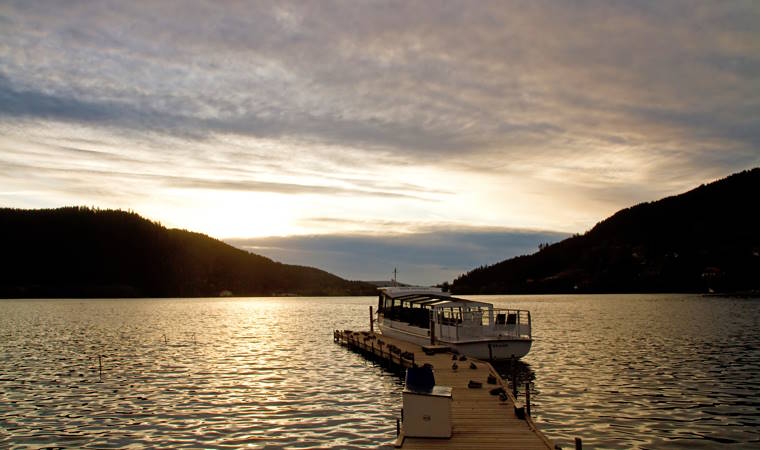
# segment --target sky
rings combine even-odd
[[[42,2],[0,1],[0,206],[34,209],[79,205],[132,210],[163,225],[198,231],[283,262],[313,265],[351,279],[388,279],[397,266],[400,281],[427,284],[448,280],[473,268],[537,250],[537,245],[581,233],[621,208],[671,195],[760,164],[760,2],[712,1],[361,1],[241,2],[153,1]]]

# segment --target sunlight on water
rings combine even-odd
[[[117,447],[132,444],[143,445],[223,447],[295,447],[340,446],[375,447],[393,440],[400,393],[399,380],[331,342],[335,327],[360,326],[356,318],[366,316],[367,299],[272,299],[196,300],[0,301],[0,331],[2,350],[0,369],[0,410],[2,414],[0,445]],[[97,355],[104,355],[101,383]]]
[[[760,391],[760,300],[676,295],[599,295],[589,296],[474,297],[501,304],[530,309],[534,320],[534,346],[524,361],[535,374],[535,390],[532,395],[534,417],[544,431],[564,448],[573,448],[573,437],[582,437],[585,448],[715,448],[725,444],[731,448],[758,448],[760,444],[760,402],[756,393]]]
[[[367,329],[368,307],[376,299],[368,298],[306,298],[121,300],[59,300],[25,301],[0,300],[0,447],[19,446],[109,447],[144,446],[227,448],[374,448],[388,445],[395,437],[395,420],[402,404],[400,379],[332,342],[333,328]],[[760,333],[760,300],[647,295],[643,296],[585,296],[477,297],[500,305],[532,310],[535,344],[521,367],[533,381],[532,413],[543,430],[562,447],[571,449],[574,436],[583,437],[585,448],[756,448],[760,446]],[[102,380],[99,371],[98,355],[102,355]]]

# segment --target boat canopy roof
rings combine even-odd
[[[389,298],[423,306],[445,308],[457,308],[461,307],[468,308],[493,308],[492,304],[454,297],[447,293],[443,292],[438,288],[400,287],[387,287],[385,288],[378,288]]]

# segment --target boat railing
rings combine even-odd
[[[530,311],[526,310],[506,309],[493,309],[493,314],[483,318],[483,325],[488,327],[495,332],[499,334],[512,336],[520,338],[531,338],[532,334]]]
[[[437,335],[443,338],[459,339],[464,338],[475,338],[499,335],[503,337],[509,337],[525,339],[530,339],[532,334],[530,312],[526,310],[504,309],[498,309],[488,310],[484,309],[479,311],[470,311],[463,313],[461,318],[445,318],[439,314],[437,322]]]

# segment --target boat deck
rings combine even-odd
[[[528,415],[523,419],[518,418],[515,409],[516,402],[507,384],[488,362],[470,358],[465,361],[456,361],[458,368],[453,370],[452,352],[426,354],[421,346],[375,333],[365,332],[335,331],[334,335],[335,341],[403,369],[412,365],[432,364],[437,385],[452,387],[452,435],[451,439],[421,438],[404,438],[403,434],[397,439],[396,446],[406,449],[512,449],[529,450],[533,449],[554,450],[554,444],[538,429]],[[503,402],[498,395],[491,395],[490,391],[501,386],[509,397]],[[471,380],[482,383],[482,388],[467,388]],[[488,384],[487,379],[490,374],[495,378],[496,384]],[[471,363],[475,363],[476,369],[469,368]]]

